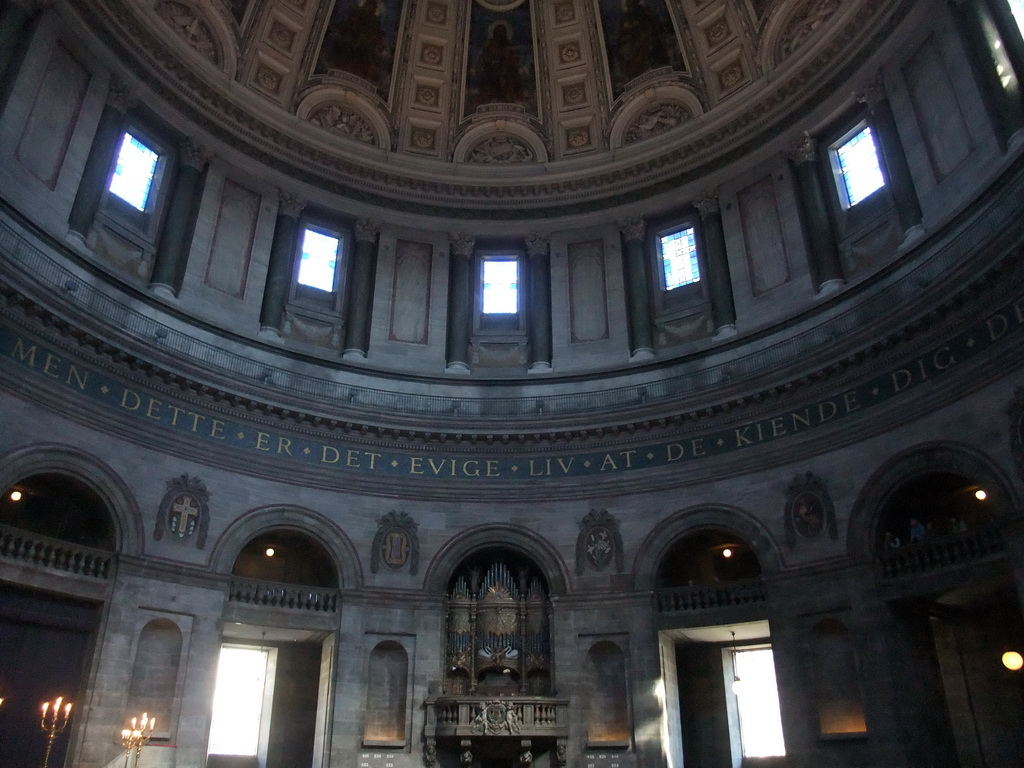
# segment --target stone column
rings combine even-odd
[[[990,121],[1003,148],[1024,136],[1024,104],[1021,99],[1019,79],[1024,73],[1012,64],[1005,46],[995,47],[994,42],[999,39],[996,22],[985,2],[977,0],[948,0],[956,22],[955,27],[959,34],[975,80]],[[1015,70],[1014,92],[1009,92],[1003,85],[999,71],[1000,66],[1004,72]]]
[[[552,370],[551,308],[550,291],[550,239],[542,236],[528,236],[526,240],[527,252],[529,259],[529,327],[530,361],[528,373],[540,373]]]
[[[169,299],[175,298],[181,288],[191,244],[191,236],[201,196],[203,173],[211,157],[210,153],[193,140],[187,139],[180,144],[177,175],[171,197],[167,217],[159,243],[149,284],[150,289],[155,293]]]
[[[347,297],[345,319],[345,338],[343,355],[344,359],[365,360],[367,356],[370,336],[370,322],[373,306],[375,266],[375,246],[381,227],[381,222],[369,220],[357,220],[355,227],[355,245],[350,284],[347,291]]]
[[[274,339],[280,339],[280,331],[293,273],[298,220],[306,202],[294,194],[281,193],[279,199],[279,211],[276,219],[260,316],[260,335]]]
[[[629,324],[631,361],[645,360],[654,358],[653,337],[653,326],[651,313],[650,287],[644,250],[644,242],[646,231],[646,222],[639,217],[620,223],[620,231],[624,246],[625,273]]]
[[[718,190],[708,192],[694,201],[702,221],[703,237],[706,250],[707,276],[712,308],[712,315],[715,337],[732,336],[736,331],[736,313],[730,271],[718,196]]]
[[[455,374],[466,374],[470,373],[469,360],[469,346],[471,325],[472,307],[471,272],[470,268],[475,246],[475,238],[464,234],[451,236],[450,255],[450,272],[448,306],[446,373]]]
[[[103,195],[124,128],[126,113],[134,103],[134,97],[124,83],[112,77],[106,103],[100,117],[69,217],[69,236],[83,243],[91,228]]]
[[[789,155],[796,179],[801,218],[813,281],[819,296],[833,293],[845,283],[835,232],[819,170],[817,140],[805,132]]]
[[[859,100],[868,105],[872,116],[872,124],[877,134],[877,146],[884,162],[884,170],[891,189],[899,223],[905,235],[905,242],[923,234],[922,213],[910,169],[890,104],[884,93],[880,76],[874,83],[858,95]]]

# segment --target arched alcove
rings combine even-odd
[[[0,524],[87,547],[111,551],[116,548],[115,526],[104,501],[89,485],[75,477],[55,472],[46,472],[22,478],[6,489],[0,501]]]
[[[628,747],[630,735],[626,657],[621,647],[613,641],[602,640],[593,644],[587,652],[584,674],[587,697],[585,704],[588,746],[596,747]]]
[[[826,617],[817,622],[812,628],[811,635],[814,663],[815,704],[818,716],[820,734],[825,737],[847,736],[867,732],[862,692],[860,682],[860,667],[854,640],[849,629],[841,619],[834,617]]]
[[[144,712],[157,719],[157,733],[166,733],[172,731],[175,698],[183,640],[179,626],[169,619],[155,619],[148,622],[141,630],[136,650],[129,689],[126,720],[139,715]]]
[[[757,578],[762,571],[758,557],[753,548],[734,533],[721,529],[706,529],[692,532],[675,542],[664,555],[659,565],[656,576],[657,588],[704,585]]]
[[[444,693],[451,695],[511,696],[521,694],[544,696],[551,695],[552,670],[549,594],[546,579],[532,559],[522,553],[503,547],[486,547],[471,553],[458,566],[449,579],[446,598],[447,612]]]
[[[404,647],[398,642],[389,640],[380,643],[374,647],[370,654],[363,742],[365,746],[404,747],[406,740],[406,727],[408,668],[408,655]]]
[[[295,530],[279,529],[257,535],[245,544],[236,558],[232,570],[232,574],[243,578],[273,581],[283,583],[334,588],[338,586],[337,570],[332,558],[323,545],[307,534]]]

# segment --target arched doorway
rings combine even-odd
[[[318,749],[322,751],[331,702],[330,692],[336,647],[338,566],[325,545],[304,531],[284,528],[261,531],[245,542],[234,559],[219,660],[207,763],[210,768],[253,768],[276,765],[311,765],[316,762]]]
[[[678,734],[677,755],[684,764],[738,766],[751,759],[785,754],[780,711],[760,558],[747,539],[731,529],[705,525],[685,532],[665,549],[654,573],[664,666],[663,670],[669,732]]]

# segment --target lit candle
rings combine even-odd
[[[137,718],[133,717],[131,721],[132,729],[133,730],[137,729],[136,728],[137,722]]]
[[[151,734],[155,727],[155,717],[154,717],[150,719],[149,723],[149,727]],[[0,699],[0,703],[2,703],[2,699]]]
[[[42,705],[42,715],[45,720],[49,705],[49,702],[44,702]]]
[[[65,707],[65,713],[64,715],[65,719],[68,719],[70,712],[72,708],[72,703],[69,702]]]

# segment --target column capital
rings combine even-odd
[[[622,221],[618,223],[621,235],[626,242],[634,241],[638,241],[642,242],[646,233],[646,223],[644,219],[639,217],[635,217]]]
[[[213,157],[214,153],[194,139],[190,137],[186,137],[179,145],[181,164],[195,169],[201,171],[209,164]]]
[[[452,254],[461,258],[468,259],[472,257],[475,246],[475,238],[471,235],[464,233],[458,233],[450,235],[450,249]]]
[[[530,258],[539,257],[548,255],[550,248],[550,236],[541,234],[528,235],[525,239],[527,253]]]
[[[111,75],[108,88],[107,103],[115,109],[123,113],[134,107],[138,102],[138,98],[131,88],[126,82],[115,75]]]
[[[370,242],[371,244],[375,241],[381,230],[382,226],[382,222],[372,219],[357,219],[355,223],[355,238],[357,242]]]
[[[719,191],[717,187],[703,192],[692,201],[694,206],[698,211],[702,218],[718,213],[720,210]]]
[[[809,132],[805,131],[794,142],[787,153],[788,158],[795,164],[801,164],[814,162],[818,156],[818,141],[816,137],[811,136]]]
[[[886,95],[883,81],[880,74],[877,74],[855,93],[858,101],[872,107],[885,99]]]
[[[297,219],[302,212],[306,204],[306,200],[295,193],[283,191],[279,191],[279,202],[278,215],[282,215],[290,218]]]

